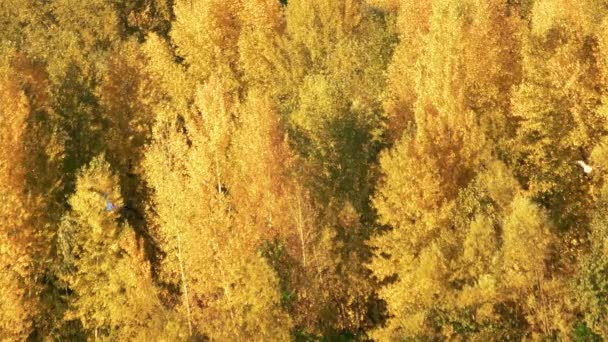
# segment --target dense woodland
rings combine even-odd
[[[267,341],[552,340],[599,341],[608,335],[608,3],[601,0],[0,0],[0,340],[5,341],[188,341]]]

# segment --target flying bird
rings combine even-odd
[[[575,162],[582,167],[584,173],[588,174],[592,172],[593,168],[587,164],[584,161],[580,160],[579,160]]]

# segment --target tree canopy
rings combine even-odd
[[[266,341],[555,340],[595,341],[608,338],[608,177],[608,5],[605,1],[525,0],[44,0],[3,0],[0,11],[0,340]]]

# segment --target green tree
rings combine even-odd
[[[604,295],[608,288],[608,246],[607,242],[608,226],[603,213],[607,205],[606,198],[608,188],[602,176],[601,182],[597,191],[595,207],[591,217],[590,232],[588,238],[590,247],[588,252],[581,258],[576,279],[577,298],[580,305],[580,309],[583,314],[585,326],[590,328],[594,332],[604,336],[608,333],[606,329],[608,322],[608,312],[606,308],[606,299]],[[605,137],[592,150],[591,160],[596,165],[605,165],[608,160],[608,151]],[[586,240],[577,240],[582,243]]]

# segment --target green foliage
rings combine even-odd
[[[572,336],[573,341],[601,341],[601,336],[596,334],[583,323],[577,323],[574,329]]]

